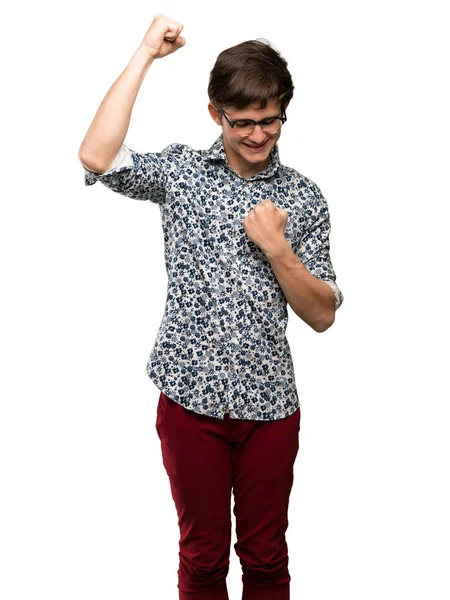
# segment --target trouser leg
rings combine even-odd
[[[233,511],[236,518],[236,529],[237,541],[234,547],[242,566],[243,600],[288,600],[290,591],[290,576],[288,566],[288,548],[285,535],[288,525],[288,507],[290,494],[293,483],[293,467],[299,449],[300,409],[287,418],[275,421],[239,421],[234,428],[232,460],[232,481],[235,503]]]
[[[180,531],[179,552],[178,587],[180,600],[228,600],[226,578],[229,568],[229,558],[231,539],[231,452],[226,437],[225,421],[219,419],[200,415],[184,408],[161,392],[158,406],[156,427],[161,443],[163,462],[170,481],[171,491],[177,512]]]

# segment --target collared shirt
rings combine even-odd
[[[97,180],[115,192],[134,199],[150,201],[159,205],[163,231],[165,264],[168,278],[167,295],[164,312],[146,367],[146,373],[159,389],[180,405],[197,413],[223,419],[227,411],[232,419],[257,420],[278,420],[289,416],[300,406],[290,348],[285,333],[288,319],[287,300],[264,253],[247,237],[242,221],[253,208],[267,198],[288,212],[285,235],[295,253],[311,274],[328,283],[334,292],[336,310],[343,303],[343,296],[338,286],[329,251],[330,218],[326,200],[315,183],[295,170],[280,163],[278,144],[272,148],[268,168],[247,179],[240,176],[228,163],[221,134],[208,150],[196,150],[187,145],[172,143],[160,152],[138,153],[123,144],[109,169],[101,175],[85,170],[85,185],[93,185]]]

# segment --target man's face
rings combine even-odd
[[[242,177],[248,178],[257,173],[266,169],[270,161],[270,152],[278,140],[281,134],[281,128],[276,134],[269,134],[263,131],[259,125],[255,127],[252,133],[243,138],[236,127],[231,127],[223,115],[219,114],[215,106],[210,102],[208,108],[214,121],[222,126],[224,147],[230,166]],[[243,109],[236,109],[232,108],[224,109],[229,120],[233,121],[239,119],[252,119],[256,121],[275,116],[281,116],[280,104],[277,99],[269,99],[264,109],[258,108],[259,102],[254,103]]]

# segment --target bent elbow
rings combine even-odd
[[[328,329],[332,326],[335,320],[335,311],[334,309],[331,315],[329,315],[316,325],[316,327],[314,328],[316,332],[321,333],[325,332]]]

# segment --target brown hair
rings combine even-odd
[[[208,95],[211,102],[218,108],[233,107],[239,109],[243,108],[256,101],[260,101],[260,108],[265,108],[269,98],[278,97],[282,111],[293,96],[294,87],[291,76],[287,68],[287,62],[275,48],[264,38],[246,41],[222,51],[218,56],[211,72],[208,88]]]

